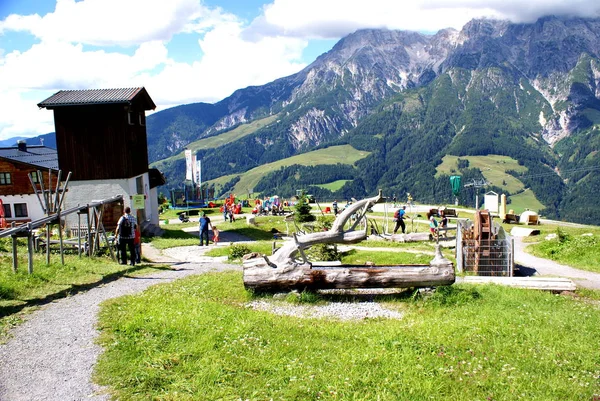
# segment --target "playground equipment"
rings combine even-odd
[[[475,213],[473,221],[459,221],[457,237],[457,270],[484,276],[512,276],[514,267],[513,253],[514,247],[512,239],[508,236],[499,224],[494,225],[490,211],[486,210],[480,210]]]
[[[316,244],[357,243],[367,237],[367,225],[363,224],[367,212],[373,205],[385,201],[380,190],[377,196],[354,202],[336,217],[330,230],[310,233],[300,236],[294,235],[293,239],[288,241],[271,257],[260,255],[254,255],[244,261],[243,281],[246,288],[261,291],[270,291],[314,289],[384,288],[426,287],[452,284],[455,280],[454,267],[451,262],[443,257],[438,244],[434,259],[427,265],[355,266],[357,265],[319,266],[308,261],[304,250]],[[359,226],[365,229],[356,230]]]

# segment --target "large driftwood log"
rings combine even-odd
[[[304,249],[316,244],[327,243],[353,243],[366,239],[367,231],[354,231],[370,207],[384,199],[380,191],[378,196],[358,201],[345,210],[337,217],[329,231],[307,234],[287,242],[270,258],[262,256],[244,261],[244,284],[246,288],[261,291],[272,291],[314,289],[384,288],[426,287],[452,284],[455,280],[454,268],[451,262],[442,256],[439,245],[436,249],[436,256],[428,265],[366,266],[313,266],[304,256]],[[353,222],[348,230],[343,230],[349,220]],[[301,255],[301,261],[295,258]]]

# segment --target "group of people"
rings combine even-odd
[[[430,215],[429,222],[430,233],[432,237],[438,239],[441,230],[443,236],[447,238],[446,231],[448,227],[448,219],[443,210],[439,211],[440,221],[436,220],[434,215]],[[406,218],[406,206],[403,206],[395,212],[393,221],[396,223],[393,232],[395,235],[401,227],[402,234],[406,234],[406,226],[404,221]]]
[[[213,243],[219,243],[219,231],[216,226],[212,224],[210,219],[203,211],[199,220],[199,232],[200,246],[206,245],[207,247],[209,244],[209,227],[213,232]]]

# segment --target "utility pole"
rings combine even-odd
[[[473,181],[464,185],[464,188],[474,188],[475,192],[475,208],[477,211],[479,207],[479,203],[478,192],[479,188],[485,187],[485,186],[489,185],[489,181],[488,183],[485,179],[481,179],[479,180],[473,179]]]

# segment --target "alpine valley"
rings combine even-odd
[[[418,203],[454,204],[449,175],[462,175],[462,183],[487,182],[478,194],[489,191],[508,194],[509,208],[539,210],[544,217],[598,225],[600,213],[596,198],[600,190],[600,20],[547,16],[527,25],[487,19],[472,20],[460,30],[444,29],[431,36],[414,32],[369,29],[357,31],[340,40],[331,50],[298,73],[261,86],[243,88],[216,104],[198,103],[179,106],[149,115],[147,120],[149,155],[152,165],[164,172],[168,182],[165,189],[180,187],[185,178],[184,148],[193,150],[202,162],[203,185],[214,186],[217,194],[248,193],[289,197],[301,188],[323,200],[361,198],[383,188],[384,194],[404,200],[409,192]],[[473,206],[477,189],[464,187],[459,195],[460,204]]]

